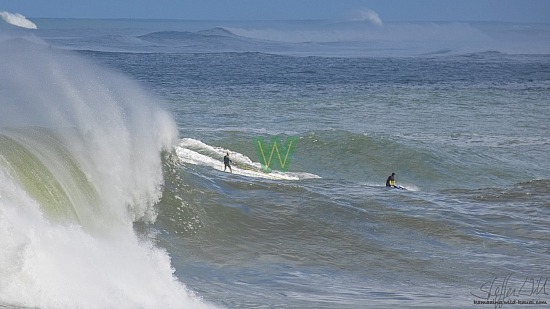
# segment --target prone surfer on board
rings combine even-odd
[[[232,159],[231,161],[229,157],[229,152],[226,152],[228,153],[224,156],[223,160],[224,158],[224,173],[229,166],[229,169],[232,174],[232,169],[230,163],[232,163]]]

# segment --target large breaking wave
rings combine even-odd
[[[171,116],[155,104],[155,99],[146,93],[135,83],[121,75],[111,72],[72,54],[21,39],[9,39],[0,42],[0,107],[0,234],[0,305],[48,308],[170,308],[201,307],[205,305],[174,277],[168,253],[154,246],[149,239],[134,232],[133,223],[137,221],[153,222],[156,218],[155,202],[159,199],[163,182],[161,152],[172,147],[177,137],[176,125]]]

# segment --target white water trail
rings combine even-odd
[[[247,156],[243,154],[223,148],[211,146],[198,140],[188,138],[184,138],[175,149],[178,157],[182,163],[205,166],[221,171],[225,170],[222,158],[225,154],[230,153],[230,157],[232,161],[232,173],[238,175],[249,177],[276,180],[291,180],[295,181],[300,180],[322,178],[314,174],[303,172],[291,172],[273,171],[269,173],[263,172],[260,162],[254,162]]]

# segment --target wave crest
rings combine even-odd
[[[123,76],[103,68],[75,55],[23,40],[12,40],[7,44],[0,44],[0,105],[3,111],[0,117],[0,245],[0,306],[55,308],[198,308],[207,306],[175,278],[168,254],[162,249],[155,247],[148,235],[138,235],[132,223],[139,220],[152,223],[156,218],[155,204],[161,195],[163,182],[161,151],[171,148],[177,135],[175,123],[171,116],[155,104],[155,99],[147,94],[135,83]]]
[[[10,24],[16,26],[29,29],[37,29],[37,26],[33,22],[29,20],[24,16],[18,13],[12,13],[4,11],[0,12],[0,18],[2,18],[5,22]]]

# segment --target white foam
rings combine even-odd
[[[168,255],[148,242],[139,240],[133,232],[120,233],[108,238],[96,237],[84,231],[80,226],[54,224],[46,219],[33,207],[22,208],[20,204],[25,198],[24,192],[11,191],[5,195],[17,197],[15,200],[5,196],[0,203],[0,243],[3,248],[0,260],[0,304],[9,304],[15,306],[49,308],[202,308],[208,307],[175,279]],[[28,197],[25,205],[32,205],[33,201]],[[6,179],[2,179],[2,185],[7,184]]]
[[[24,28],[31,29],[37,29],[37,26],[33,22],[29,20],[24,16],[18,13],[12,13],[4,11],[0,12],[0,18],[1,18],[6,22],[13,25]]]
[[[305,179],[320,178],[320,176],[303,172],[287,172],[273,171],[269,173],[262,172],[261,164],[257,162],[253,162],[250,158],[243,154],[220,147],[216,147],[206,144],[198,140],[184,137],[176,148],[176,153],[181,161],[188,164],[207,166],[220,171],[224,171],[223,157],[226,153],[230,153],[230,157],[232,161],[232,173],[249,177],[277,180],[300,180]]]

